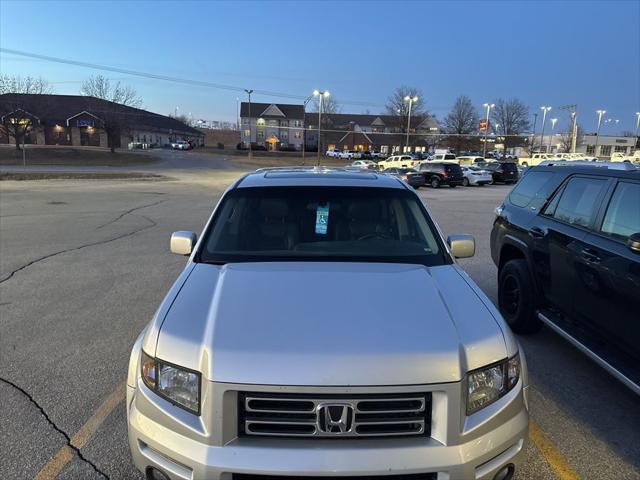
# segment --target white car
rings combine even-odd
[[[474,185],[483,186],[492,182],[492,173],[489,171],[476,166],[461,166],[463,174],[463,180],[462,185],[467,186]]]
[[[525,355],[498,310],[455,260],[475,255],[474,237],[458,234],[445,238],[412,186],[390,175],[325,168],[260,169],[237,180],[225,191],[200,237],[188,230],[172,234],[170,251],[187,257],[185,268],[133,346],[128,370],[126,402],[129,446],[135,466],[148,479],[188,479],[387,478],[454,479],[491,480],[513,478],[526,454],[528,439],[528,382]]]
[[[414,168],[418,166],[422,161],[422,160],[417,159],[411,155],[404,154],[402,155],[394,155],[382,161],[378,162],[378,168],[381,170],[394,167],[397,168]]]
[[[345,159],[351,159],[356,158],[361,154],[357,151],[353,150],[347,150],[343,151],[338,154],[338,158]]]
[[[435,153],[435,154],[430,157],[429,157],[428,161],[456,161],[456,157],[454,154],[450,153]]]
[[[326,155],[327,157],[338,158],[341,152],[340,150],[336,149],[330,149],[326,151]]]
[[[189,142],[182,140],[177,140],[173,142],[171,142],[171,148],[174,149],[183,150],[187,150],[191,149],[191,145]]]
[[[376,163],[370,160],[356,160],[349,165],[353,167],[364,169],[372,170],[376,168]]]

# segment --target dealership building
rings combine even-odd
[[[11,122],[29,122],[31,126],[24,139],[25,144],[44,145],[111,147],[110,141],[104,129],[105,122],[117,125],[117,132],[113,137],[114,148],[125,148],[131,144],[141,144],[149,146],[164,146],[176,140],[189,140],[196,146],[204,146],[204,133],[185,124],[178,119],[88,96],[32,94],[2,94],[0,98],[0,125],[7,125]],[[15,144],[15,139],[9,135],[5,128],[0,127],[0,143]]]

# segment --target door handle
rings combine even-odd
[[[588,248],[585,248],[580,252],[583,259],[591,263],[598,263],[602,260],[601,259],[597,254],[596,252]]]
[[[546,233],[542,228],[536,227],[531,227],[533,228],[529,229],[528,233],[530,237],[538,239],[543,238],[546,234]]]

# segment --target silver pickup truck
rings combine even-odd
[[[250,480],[329,477],[333,478],[394,480],[417,479],[512,479],[524,452],[528,429],[527,372],[523,352],[492,303],[456,263],[455,257],[471,257],[476,249],[472,236],[452,235],[445,240],[425,206],[409,185],[390,175],[341,169],[261,169],[238,180],[224,193],[198,240],[194,232],[175,232],[171,239],[171,251],[189,257],[185,268],[132,348],[127,385],[128,434],[134,464],[149,479],[207,479]]]

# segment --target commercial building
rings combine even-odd
[[[288,151],[301,150],[304,142],[303,134],[305,114],[303,105],[266,103],[242,102],[240,111],[241,123],[241,142],[245,149],[251,144],[255,148],[273,151],[283,150]]]
[[[175,140],[189,140],[196,146],[204,145],[204,134],[198,130],[190,127],[177,119],[147,111],[88,96],[24,94],[2,94],[0,98],[0,131],[0,143],[15,143],[15,139],[8,132],[10,124],[27,122],[31,125],[24,139],[25,144],[108,147],[121,148],[133,143],[149,146],[164,146]],[[113,135],[107,135],[106,127],[113,131]]]
[[[599,135],[599,141],[597,135],[592,134],[578,136],[576,144],[576,152],[596,156],[603,159],[608,158],[614,153],[622,153],[627,155],[631,155],[638,148],[636,144],[638,138],[634,136],[609,136]],[[571,140],[568,134],[564,133],[549,135],[545,135],[543,141],[542,146],[535,150],[544,153],[549,153],[566,152],[570,150]],[[536,144],[539,144],[539,135],[536,139]]]

